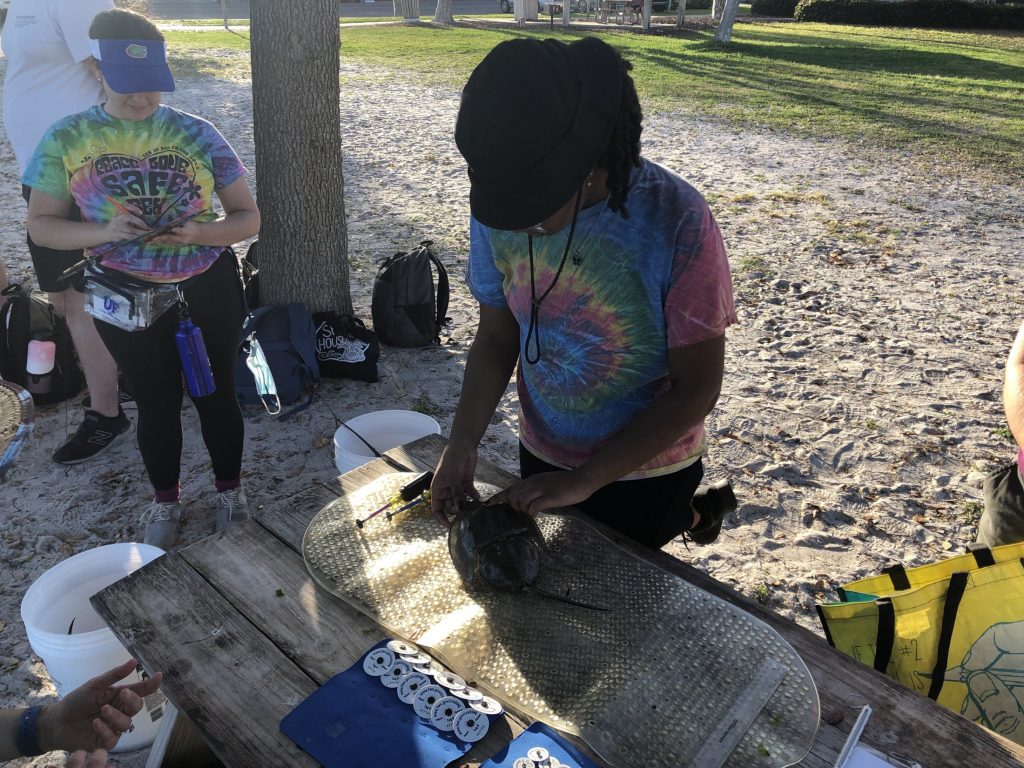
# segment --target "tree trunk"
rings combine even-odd
[[[435,13],[433,17],[433,22],[438,24],[453,25],[455,22],[453,14],[453,0],[438,0]]]
[[[418,23],[420,19],[420,13],[419,0],[398,0],[398,8],[402,16],[405,23]]]
[[[331,310],[351,314],[344,191],[339,110],[339,36],[337,0],[251,0],[251,51],[254,131],[258,200],[262,222],[259,253],[261,294],[267,305],[304,301],[312,311]]]
[[[652,12],[652,0],[644,0],[642,11],[642,24],[645,31],[650,31]]]
[[[711,15],[713,19],[719,19],[722,11],[723,0],[713,0],[711,10]]]
[[[732,30],[736,17],[738,8],[739,0],[725,0],[722,17],[715,35],[717,41],[724,43],[729,43],[731,39]]]
[[[678,30],[684,26],[685,16],[686,0],[679,0],[679,4],[677,8],[675,26]]]

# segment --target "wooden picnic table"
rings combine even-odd
[[[328,483],[315,485],[283,501],[258,508],[249,522],[166,555],[97,594],[92,603],[116,635],[150,673],[165,672],[163,691],[178,710],[175,734],[162,733],[158,743],[164,766],[182,765],[194,768],[219,762],[202,757],[213,752],[222,764],[233,767],[313,766],[317,763],[280,732],[279,721],[319,686],[358,660],[364,652],[387,635],[375,622],[317,586],[305,568],[300,548],[307,525],[324,505],[402,467],[406,471],[432,470],[446,442],[433,435],[387,453],[392,466],[379,458]],[[1024,765],[1024,748],[1002,738],[832,649],[824,640],[665,553],[647,550],[604,528],[608,536],[651,563],[739,607],[775,628],[804,659],[817,685],[822,707],[819,731],[810,753],[800,764],[803,768],[832,768],[860,707],[870,705],[874,712],[860,741],[885,752],[905,755],[927,768],[958,768],[966,764],[997,768]],[[510,713],[471,752],[450,766],[478,766],[520,732],[527,724]],[[514,477],[486,461],[479,461],[476,480],[505,487]],[[202,739],[187,738],[193,725]]]

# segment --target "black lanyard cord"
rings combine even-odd
[[[539,327],[539,313],[541,304],[555,287],[566,263],[570,250],[582,200],[583,184],[579,189],[565,249],[555,276],[551,283],[542,295],[538,298],[536,294],[533,243],[533,236],[528,234],[528,247],[529,253],[531,298],[530,315],[528,330],[525,346],[525,361],[532,366],[540,361],[541,351]],[[531,341],[532,339],[535,354],[531,356]]]

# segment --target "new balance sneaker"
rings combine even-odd
[[[217,493],[216,531],[221,532],[248,519],[250,515],[246,496],[241,487]]]
[[[53,461],[67,465],[79,463],[88,460],[109,447],[116,437],[129,429],[131,423],[120,408],[116,417],[107,417],[93,410],[86,410],[84,419],[74,435],[53,454]]]
[[[691,502],[692,507],[700,514],[700,521],[697,526],[683,533],[683,542],[690,541],[701,546],[713,543],[719,536],[724,517],[737,509],[737,501],[731,485],[728,481],[722,481],[708,487],[705,491],[696,493]]]
[[[166,551],[176,543],[178,532],[178,528],[182,512],[182,504],[178,501],[159,502],[155,501],[141,514],[140,522],[144,527],[143,543],[158,547]]]

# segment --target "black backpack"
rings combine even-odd
[[[432,241],[426,240],[407,253],[398,253],[383,262],[374,281],[371,308],[374,330],[384,344],[399,347],[419,347],[440,342],[440,330],[445,323],[449,300],[449,282],[446,269],[431,249]],[[438,274],[436,293],[431,267],[432,263]]]
[[[47,393],[33,392],[32,397],[37,406],[60,402],[77,395],[84,387],[84,376],[77,359],[67,324],[41,292],[25,290],[20,284],[11,284],[1,293],[5,300],[0,309],[0,377],[32,391],[37,389],[26,370],[29,342],[33,340],[55,342],[54,364]]]

